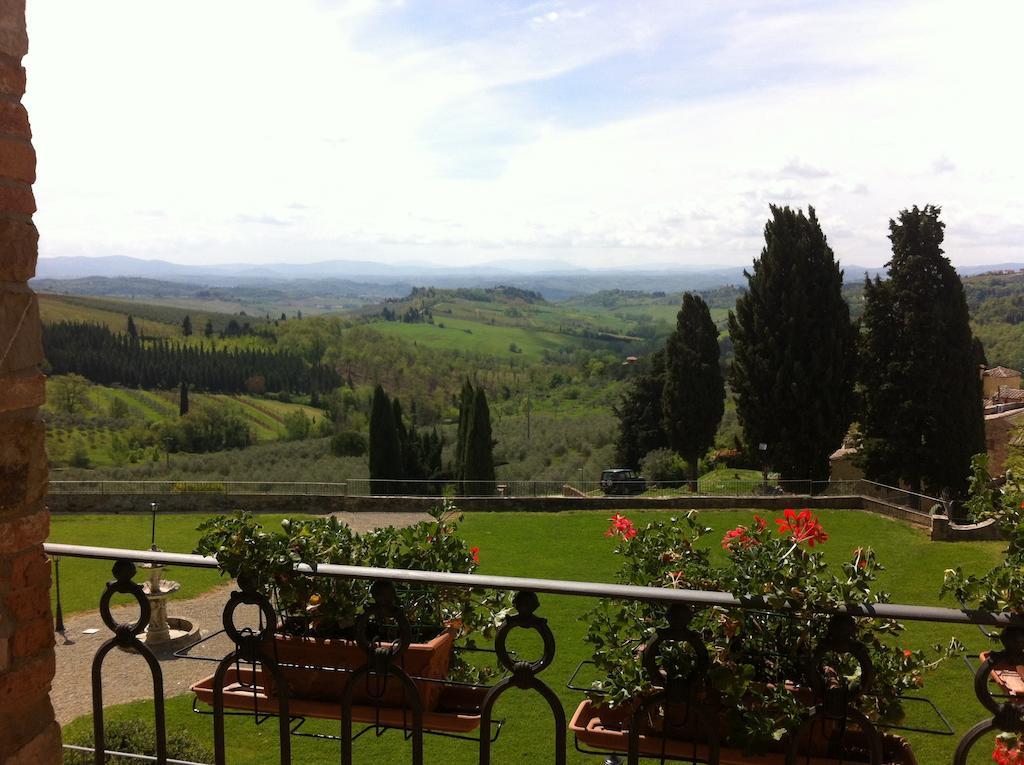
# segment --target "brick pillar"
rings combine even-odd
[[[31,218],[36,206],[31,185],[35,179],[35,158],[27,112],[20,102],[25,89],[25,72],[21,62],[28,45],[25,16],[25,0],[0,0],[0,763],[7,765],[48,765],[61,762],[60,735],[48,694],[54,670],[53,633],[49,600],[50,570],[41,547],[48,533],[49,515],[44,503],[48,469],[44,445],[44,430],[37,411],[45,396],[44,378],[39,369],[42,361],[41,330],[37,299],[26,283],[35,274],[38,234]]]

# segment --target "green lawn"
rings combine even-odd
[[[112,516],[92,515],[52,517],[49,542],[135,549],[149,549],[151,536],[151,518],[147,515],[122,515]],[[60,578],[62,606],[65,617],[74,613],[96,609],[104,582],[111,578],[111,563],[105,561],[65,558],[60,560]],[[163,551],[191,553],[199,535],[195,530],[203,516],[184,514],[158,515],[157,524],[157,544]],[[191,598],[226,581],[216,570],[176,567],[168,570],[168,577],[180,582],[183,586],[173,597]],[[277,527],[284,515],[262,515],[262,522],[268,530]],[[131,602],[128,597],[114,602]]]
[[[617,560],[611,553],[613,543],[602,535],[607,525],[604,512],[569,512],[557,514],[515,513],[487,513],[468,515],[462,527],[467,540],[481,548],[482,573],[603,581],[613,581]],[[820,517],[831,538],[824,548],[831,563],[846,559],[855,546],[873,545],[887,567],[880,584],[894,593],[895,602],[950,605],[936,597],[944,568],[959,564],[969,571],[984,571],[1000,557],[1000,543],[932,544],[922,532],[886,518],[853,511],[821,511]],[[957,738],[909,734],[922,764],[949,762],[959,734],[985,715],[973,695],[970,676],[962,663],[953,660],[928,677],[923,693],[935,701],[957,729]],[[551,762],[551,721],[539,699],[520,691],[511,691],[500,701],[497,714],[509,720],[493,752],[493,762]],[[582,698],[564,685],[587,651],[581,618],[591,604],[586,598],[542,596],[539,614],[549,619],[559,645],[554,663],[542,675],[561,697],[568,716]],[[56,518],[51,539],[141,547],[148,545],[147,518]],[[229,761],[258,763],[273,760],[276,735],[273,725],[254,726],[248,719],[229,718]],[[903,643],[920,648],[946,642],[955,634],[974,651],[987,645],[975,628],[953,628],[943,625],[909,623]],[[408,744],[396,733],[377,738],[367,735],[356,742],[357,762],[408,762]],[[78,608],[97,598],[109,570],[102,564],[65,562],[62,567],[81,565],[72,586],[62,570],[62,582]],[[185,551],[191,549],[196,516],[170,516],[161,519],[159,542],[166,550]],[[475,745],[427,736],[427,762],[476,763]],[[182,697],[169,704],[170,727],[188,729],[210,742],[210,718],[191,713],[191,697]],[[338,762],[338,747],[324,742],[293,738],[293,762],[327,763]],[[704,512],[703,519],[716,530],[709,538],[715,550],[724,530],[751,518],[749,510]],[[218,581],[215,574],[174,569],[173,576],[182,580],[190,596]],[[147,703],[115,708],[113,717],[149,716]],[[935,724],[917,705],[908,705],[910,723]],[[665,514],[640,512],[629,514],[639,524]],[[69,726],[69,732],[88,731],[89,721],[82,719]],[[573,752],[570,740],[570,763],[598,762]],[[977,763],[989,761],[991,750],[979,745]],[[515,646],[528,655],[531,649],[520,640]]]

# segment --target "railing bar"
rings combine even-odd
[[[302,573],[353,579],[381,579],[394,581],[505,590],[529,590],[548,594],[627,599],[670,603],[677,602],[711,606],[765,609],[765,604],[758,600],[740,601],[727,593],[712,591],[676,589],[579,581],[421,571],[327,564],[319,564],[315,571],[307,564],[296,564],[295,570]],[[864,617],[889,618],[959,624],[980,624],[1000,626],[1024,625],[1024,617],[1006,613],[998,614],[978,610],[896,604],[877,604],[858,606],[850,606],[834,611]],[[46,543],[43,549],[50,555],[97,559],[116,559],[212,569],[217,567],[216,559],[199,555]],[[798,610],[781,606],[771,610],[782,611]]]
[[[104,751],[107,756],[114,756],[150,762],[156,762],[158,757],[134,753],[129,753],[105,749]],[[205,763],[168,758],[166,761],[168,765],[210,765]],[[70,750],[91,753],[95,750],[91,747],[86,747],[77,745],[63,744],[63,748]]]

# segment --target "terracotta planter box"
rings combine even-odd
[[[1015,697],[1024,696],[1024,666],[1007,663],[999,663],[994,665],[990,673],[992,680],[1009,695]],[[986,651],[979,654],[979,658],[982,662],[986,661],[991,652]]]
[[[437,704],[434,710],[423,714],[424,730],[446,733],[468,733],[480,728],[479,707],[488,688],[449,686],[439,685]],[[278,715],[280,710],[278,697],[268,690],[262,670],[244,667],[238,668],[232,667],[226,673],[223,691],[223,702],[226,709],[243,711],[264,715]],[[381,707],[354,704],[352,708],[352,722],[408,730],[412,725],[412,715],[407,707]],[[333,720],[341,720],[340,703],[294,698],[290,698],[288,708],[289,716]],[[213,675],[194,683],[190,690],[205,704],[213,705]]]
[[[568,727],[580,743],[596,750],[624,753],[628,752],[630,711],[622,709],[612,710],[584,701],[578,707]],[[648,720],[639,737],[639,750],[642,755],[659,756],[663,753],[668,757],[708,759],[709,753],[706,737],[693,730],[695,715],[691,715],[691,723],[668,739],[660,733],[661,719]],[[750,755],[723,745],[719,751],[721,765],[785,765],[785,754],[781,752],[761,755]],[[885,765],[918,765],[913,753],[905,739],[885,733],[883,759]],[[798,760],[803,765],[841,765],[839,760],[831,757],[815,755],[809,757],[801,755]],[[858,761],[847,756],[841,764],[850,765]],[[847,739],[852,743],[856,738],[851,734]]]
[[[290,698],[340,704],[351,671],[366,663],[366,653],[353,640],[320,640],[282,635],[275,635],[274,656],[279,664],[300,665],[280,668],[289,688]],[[428,642],[411,644],[402,658],[393,660],[394,666],[401,666],[417,685],[424,712],[434,711],[442,686],[440,682],[425,682],[416,678],[441,681],[447,678],[453,650],[454,639],[452,631],[446,630]],[[402,683],[395,677],[382,678],[370,676],[357,685],[352,704],[401,708],[409,706]],[[274,693],[271,681],[269,691]]]

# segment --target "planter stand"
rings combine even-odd
[[[568,727],[575,734],[577,750],[583,753],[599,755],[627,755],[629,748],[630,730],[611,721],[607,726],[602,719],[602,709],[585,700],[579,705]],[[654,731],[639,733],[639,755],[643,758],[654,758],[665,762],[676,761],[705,763],[711,761],[711,748],[707,742],[667,737]],[[784,752],[755,755],[745,754],[740,750],[720,745],[718,753],[720,765],[786,765],[787,759]],[[886,734],[883,739],[885,765],[918,765],[908,744],[903,738]],[[858,762],[848,756],[841,760],[830,757],[800,755],[796,761],[801,765],[853,765]],[[852,732],[848,740],[855,745],[858,737]]]
[[[480,728],[479,707],[487,691],[487,687],[446,685],[438,684],[437,704],[434,710],[423,714],[423,732],[443,734],[467,734]],[[266,678],[262,670],[244,666],[237,666],[226,673],[223,696],[225,708],[234,710],[257,717],[277,716],[279,712],[278,699],[272,690],[268,692]],[[412,715],[407,708],[359,704],[352,706],[352,721],[384,729],[410,730],[412,724]],[[291,719],[303,721],[308,718],[337,721],[342,720],[340,703],[289,697],[288,714]],[[213,706],[213,675],[194,684],[191,688],[198,701]],[[495,727],[500,730],[500,722]]]

